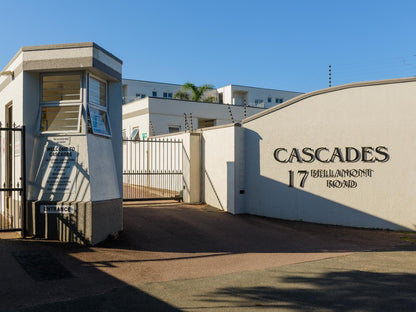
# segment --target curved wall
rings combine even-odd
[[[323,90],[303,95],[245,120],[245,199],[244,212],[285,219],[352,226],[401,230],[416,230],[416,163],[414,159],[416,148],[416,78],[401,79],[352,84]]]

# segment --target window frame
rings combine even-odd
[[[130,140],[140,140],[140,131],[138,126],[134,127],[133,126],[130,136]],[[137,131],[136,132],[136,133],[133,132]]]
[[[92,134],[107,137],[112,137],[112,132],[110,119],[109,114],[108,88],[108,82],[105,80],[90,73],[88,73],[87,76],[86,91],[87,89],[87,98],[86,102],[87,106],[87,111],[89,123],[89,128]],[[90,79],[92,79],[105,84],[105,106],[100,104],[90,103]],[[90,109],[94,109],[100,112],[104,112],[106,117],[107,127],[106,129],[108,133],[96,132],[92,124],[91,115]]]
[[[82,93],[84,76],[82,72],[76,71],[73,72],[69,71],[67,72],[49,72],[41,73],[40,76],[39,106],[38,125],[37,131],[41,134],[50,134],[54,133],[58,134],[67,133],[81,133],[81,126],[82,106],[84,98],[83,91]],[[79,100],[70,100],[48,101],[43,101],[43,77],[48,76],[64,76],[67,75],[79,75],[80,81],[79,96]],[[78,106],[77,126],[75,130],[51,130],[42,131],[42,109],[45,107],[68,107],[71,106]]]
[[[73,103],[83,102],[83,94],[82,90],[83,86],[83,76],[82,72],[77,71],[73,72],[70,71],[66,72],[49,72],[41,73],[40,80],[40,101],[41,105],[52,105],[61,104],[63,105]],[[70,100],[48,101],[43,101],[43,77],[48,76],[68,76],[71,75],[79,75],[80,77],[80,86],[79,91],[80,99],[78,100]]]
[[[177,133],[181,132],[181,126],[179,125],[168,125],[168,132],[169,134],[173,133]],[[178,131],[171,132],[170,130],[172,129],[177,129]]]

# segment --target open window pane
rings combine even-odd
[[[131,138],[132,140],[136,140],[140,139],[139,134],[139,128],[134,128],[131,134]]]
[[[72,100],[80,100],[81,98],[80,92],[81,82],[81,74],[70,74],[68,75],[46,75],[42,76],[42,102],[54,102]]]
[[[108,136],[110,135],[110,131],[109,126],[107,113],[98,109],[94,108],[90,106],[89,108],[89,112],[91,123],[92,130],[94,134],[99,134]]]
[[[79,105],[75,105],[71,106],[62,106],[42,107],[41,114],[41,125],[40,129],[43,133],[43,131],[77,131],[79,124]]]
[[[90,76],[89,83],[89,103],[102,106],[105,107],[106,105],[106,85],[105,83],[91,77]]]

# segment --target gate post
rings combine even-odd
[[[201,133],[190,133],[184,137],[183,146],[183,163],[184,161],[183,168],[184,190],[183,198],[184,202],[189,203],[197,203],[201,202]]]

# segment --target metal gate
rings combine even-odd
[[[25,221],[24,208],[26,204],[25,161],[25,127],[17,127],[14,123],[12,127],[2,128],[0,122],[0,141],[1,145],[0,160],[0,176],[1,180],[0,191],[0,231],[22,231],[22,236],[24,236],[23,230]]]
[[[171,199],[182,200],[183,188],[183,174],[182,167],[183,145],[181,140],[156,139],[145,139],[141,140],[123,140],[123,200],[127,201],[140,200],[148,200]]]

